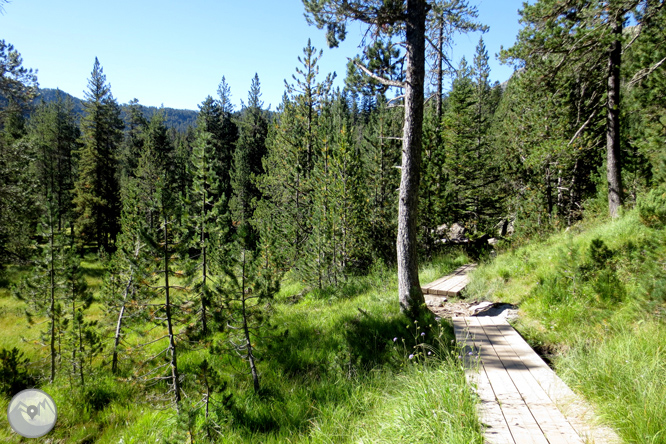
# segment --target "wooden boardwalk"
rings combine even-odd
[[[458,343],[463,346],[463,355],[468,367],[467,378],[475,386],[480,399],[480,417],[486,428],[485,432],[486,442],[493,444],[549,444],[620,443],[619,438],[608,428],[589,426],[593,413],[541,359],[506,321],[500,317],[480,316],[476,317],[458,317],[453,319],[455,333]]]
[[[459,294],[469,282],[469,278],[466,274],[476,267],[476,264],[467,264],[457,269],[452,273],[421,287],[424,295],[447,296],[458,296]]]

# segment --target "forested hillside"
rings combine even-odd
[[[133,106],[138,107],[141,113],[149,120],[157,113],[163,112],[165,117],[165,125],[169,128],[173,128],[180,132],[186,132],[188,127],[193,126],[196,120],[197,113],[195,111],[175,109],[171,108],[148,106],[141,105],[134,101],[129,102],[131,103],[121,105],[121,117],[127,127],[129,124],[129,117]],[[59,100],[72,102],[72,110],[77,118],[83,115],[85,109],[82,100],[67,93],[62,91],[47,88],[38,90],[37,96],[34,101],[33,107],[39,106],[39,102],[43,101],[47,103],[57,102]]]
[[[221,72],[220,88],[201,100],[198,112],[117,103],[100,61],[95,58],[82,101],[63,92],[39,89],[36,73],[24,66],[18,49],[0,39],[0,389],[4,406],[21,388],[38,386],[53,394],[60,412],[53,439],[75,442],[483,442],[472,395],[453,347],[450,325],[429,313],[419,285],[471,260],[491,263],[496,255],[596,221],[612,223],[630,211],[626,229],[645,234],[648,244],[593,246],[587,270],[559,259],[561,275],[544,274],[538,284],[558,288],[560,299],[548,299],[553,306],[581,295],[574,278],[585,273],[587,298],[609,317],[610,304],[633,296],[611,293],[615,283],[631,279],[614,260],[622,251],[655,253],[655,267],[663,274],[662,248],[652,246],[666,223],[666,47],[663,43],[666,15],[663,0],[616,1],[539,0],[523,6],[521,30],[514,45],[499,56],[517,69],[506,85],[490,82],[489,58],[476,8],[461,0],[367,1],[303,0],[306,16],[334,46],[346,37],[345,27],[359,22],[369,29],[358,56],[348,63],[343,87],[334,87],[333,74],[319,71],[325,52],[308,41],[293,51],[295,67],[277,111],[265,110],[258,74],[245,85],[229,85]],[[490,264],[474,288],[476,297],[489,297],[515,273]],[[452,40],[462,32],[479,39],[475,53],[454,61],[449,54]],[[527,312],[553,323],[565,322],[533,301]],[[651,308],[662,323],[663,289],[652,286]],[[664,442],[653,427],[641,435],[625,435],[630,442]],[[232,91],[249,90],[240,110],[230,101]],[[640,305],[626,304],[627,314]],[[648,265],[635,268],[653,273]]]

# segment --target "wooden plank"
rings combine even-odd
[[[466,276],[461,276],[450,280],[436,286],[428,289],[423,292],[426,294],[431,294],[445,296],[457,296],[466,286],[469,282],[469,278]]]
[[[461,357],[465,360],[466,374],[469,384],[476,387],[476,391],[480,399],[479,409],[480,419],[484,427],[484,431],[485,441],[490,444],[515,444],[507,423],[499,404],[494,394],[489,380],[483,368],[479,371],[478,363],[474,355],[479,352],[475,349],[474,338],[470,335],[468,326],[465,318],[461,317],[453,317],[454,332],[457,343],[462,346]],[[471,357],[467,354],[471,352]]]
[[[529,345],[509,324],[501,327],[503,334],[511,344],[513,349],[522,356],[531,373],[549,397],[566,418],[577,433],[581,437],[588,443],[609,444],[623,442],[611,428],[597,424],[598,420],[591,407],[582,398],[575,394],[539,356],[535,354]],[[494,319],[493,322],[501,323],[501,320]],[[534,354],[527,354],[528,349]]]
[[[475,338],[474,342],[479,347],[482,365],[490,383],[495,396],[498,401],[509,428],[511,434],[516,444],[548,444],[548,442],[534,417],[522,398],[494,348],[490,339],[485,332],[478,318],[469,318],[470,332]]]
[[[583,444],[583,441],[571,425],[549,397],[529,370],[528,366],[523,361],[524,356],[519,354],[512,348],[512,344],[508,341],[499,327],[505,325],[512,329],[505,320],[501,320],[496,317],[478,317],[504,365],[518,391],[530,410],[550,444]],[[531,348],[529,353],[536,354]]]
[[[468,272],[476,268],[476,264],[466,264],[453,271],[452,273],[427,284],[421,287],[424,293],[436,294],[446,296],[451,296],[452,294],[445,293],[439,292],[431,292],[430,290],[435,287],[439,287],[444,284],[448,281],[461,277],[466,276]]]
[[[458,285],[462,283],[466,285],[469,281],[469,278],[465,275],[456,275],[447,280],[430,287],[429,290],[447,290]]]

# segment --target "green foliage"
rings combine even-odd
[[[18,348],[14,347],[10,350],[4,348],[0,349],[0,392],[8,397],[12,397],[24,389],[36,386],[36,378],[29,373],[28,369],[30,362]]]
[[[264,173],[263,160],[267,153],[266,142],[268,131],[268,122],[262,107],[259,77],[255,74],[248,97],[248,106],[241,112],[240,127],[240,136],[234,153],[233,168],[231,175],[233,194],[230,205],[234,220],[238,222],[241,230],[245,231],[244,236],[248,237],[248,244],[254,249],[257,242],[257,232],[251,225],[251,220],[258,203],[261,198],[261,194],[257,186],[260,176]]]
[[[80,131],[74,115],[72,102],[63,98],[58,90],[54,101],[48,104],[42,103],[35,111],[31,117],[29,127],[29,136],[34,147],[36,158],[35,167],[40,187],[39,192],[41,200],[52,199],[58,216],[58,228],[61,229],[72,220],[72,191],[74,184],[74,154],[79,148]]]
[[[396,253],[396,245],[394,239],[397,228],[397,192],[400,182],[399,170],[394,167],[400,163],[400,155],[399,142],[393,138],[400,133],[402,120],[398,110],[389,108],[384,98],[378,97],[376,109],[370,116],[367,124],[359,129],[362,138],[359,143],[363,164],[363,172],[365,179],[367,221],[366,230],[363,237],[369,245],[372,253],[375,257],[387,264],[395,263]]]
[[[145,137],[144,133],[148,125],[148,121],[142,111],[137,99],[133,99],[126,107],[126,125],[124,139],[119,151],[118,161],[122,185],[130,177],[134,177],[142,154],[145,141]]]
[[[329,98],[332,76],[328,75],[322,82],[317,78],[319,71],[317,64],[321,54],[309,43],[304,49],[304,57],[298,59],[303,67],[296,67],[295,84],[287,85],[287,92],[279,109],[279,116],[270,128],[266,144],[268,149],[263,165],[265,174],[259,182],[259,189],[264,198],[258,207],[255,216],[264,246],[270,246],[270,253],[276,263],[285,271],[292,267],[298,268],[312,229],[313,193],[313,183],[311,178],[315,163],[321,157],[321,142],[319,128],[322,123],[321,112]]]
[[[4,40],[0,40],[0,128],[7,124],[6,119],[9,115],[16,113],[21,113],[29,104],[36,94],[38,85],[36,73],[32,69],[24,68],[22,57],[12,44],[8,43]]]
[[[38,196],[41,185],[37,180],[37,175],[34,167],[36,155],[34,147],[27,141],[23,118],[19,115],[9,113],[0,132],[0,161],[2,165],[2,174],[0,174],[0,260],[4,263],[24,263],[28,261],[32,252],[30,248],[40,216],[40,209]]]
[[[221,90],[220,100],[215,100],[209,95],[199,107],[199,114],[197,120],[197,129],[211,134],[211,142],[218,157],[214,166],[217,176],[220,181],[220,186],[217,192],[219,195],[223,195],[228,202],[231,197],[232,192],[231,185],[231,176],[233,156],[238,138],[238,126],[231,120],[230,95],[224,77],[221,86]]]
[[[78,175],[74,190],[77,219],[75,226],[76,234],[85,242],[96,242],[98,250],[111,251],[119,230],[118,221],[120,213],[120,200],[117,170],[116,152],[122,138],[123,123],[120,117],[120,108],[112,95],[101,66],[96,57],[84,104],[86,114],[81,120],[83,146],[79,152]]]
[[[220,180],[216,172],[218,165],[219,153],[215,150],[218,146],[214,141],[214,135],[201,128],[197,130],[197,135],[190,160],[192,183],[188,195],[190,212],[183,215],[183,222],[191,234],[190,248],[198,253],[192,260],[196,264],[192,269],[189,282],[201,305],[199,316],[201,323],[201,333],[206,336],[209,332],[207,323],[211,306],[217,306],[220,302],[215,300],[215,292],[211,283],[215,275],[220,273],[225,263],[225,256],[228,251],[227,243],[230,239],[229,230],[231,225],[225,196],[220,191]]]
[[[347,67],[347,75],[345,79],[345,85],[352,92],[373,99],[379,95],[384,99],[389,89],[389,86],[382,84],[365,73],[357,66],[357,63],[361,64],[369,69],[374,73],[384,78],[397,81],[403,80],[402,65],[402,60],[399,56],[400,52],[398,48],[391,44],[391,40],[384,40],[379,38],[374,41],[372,45],[366,46],[362,56],[348,62]]]
[[[648,226],[658,228],[666,225],[666,186],[661,186],[650,190],[639,198],[637,206],[639,215],[642,222]]]

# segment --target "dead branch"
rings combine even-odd
[[[354,59],[353,63],[367,75],[378,82],[386,86],[390,86],[394,87],[403,88],[406,86],[406,83],[388,79],[382,77],[375,74],[371,71],[364,65],[358,61]]]

